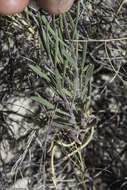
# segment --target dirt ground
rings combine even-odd
[[[58,190],[93,190],[93,183],[96,190],[127,190],[127,109],[127,18],[127,3],[119,0],[88,0],[81,3],[80,15],[78,25],[79,37],[82,45],[82,40],[89,40],[87,52],[86,64],[94,63],[94,70],[92,82],[92,90],[91,105],[98,122],[95,131],[94,137],[90,143],[83,151],[86,167],[84,171],[80,168],[76,167],[76,163],[71,160],[61,161],[63,154],[61,146],[56,146],[55,165],[57,180],[57,186]],[[47,151],[50,147],[49,140],[53,139],[57,131],[44,132],[45,130],[46,121],[37,118],[42,108],[30,99],[31,96],[36,94],[49,96],[48,89],[39,77],[35,76],[28,67],[28,64],[35,64],[41,67],[43,65],[50,65],[49,61],[45,58],[45,53],[40,49],[40,45],[37,37],[38,31],[36,22],[33,17],[37,19],[37,12],[29,7],[29,16],[24,13],[18,16],[8,17],[0,17],[0,149],[0,190],[14,190],[14,188],[26,190],[55,190],[54,185],[52,181],[50,161],[50,153]],[[70,12],[75,20],[77,2],[76,1]],[[47,14],[47,19],[51,20],[51,16]],[[24,153],[27,147],[27,154]],[[82,185],[81,181],[84,181]]]

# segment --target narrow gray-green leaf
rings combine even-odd
[[[54,31],[49,24],[45,16],[43,16],[41,17],[44,24],[47,25],[48,29],[54,38],[56,38],[56,35]],[[66,45],[60,38],[58,38],[60,42],[61,43],[65,46],[67,47],[67,43]]]
[[[82,99],[84,97],[86,90],[88,84],[93,74],[94,65],[90,64],[86,73],[85,80],[84,89],[83,87],[82,95]]]
[[[31,99],[45,106],[49,109],[53,109],[51,110],[55,109],[55,107],[55,106],[45,99],[41,97],[32,96],[31,98],[33,98]],[[70,117],[70,113],[69,115],[68,113],[63,111],[59,109],[56,109],[56,113],[57,111],[59,113]]]
[[[68,62],[71,64],[75,67],[76,66],[75,61],[67,52],[68,51],[63,50],[63,54]]]
[[[30,64],[28,66],[37,74],[42,78],[46,80],[48,82],[50,82],[50,78],[45,74],[41,72],[41,68],[38,66],[34,66]]]
[[[59,50],[58,45],[59,45],[58,40],[58,32],[56,30],[56,35],[55,42],[56,40],[55,45],[55,57],[54,62],[55,60],[55,66],[56,66],[58,59],[58,48]]]
[[[54,109],[55,108],[54,105],[50,103],[50,102],[45,99],[41,97],[32,96],[31,98],[33,98],[31,99],[45,106],[50,109]]]
[[[82,89],[83,73],[84,72],[85,72],[84,68],[86,60],[87,47],[87,43],[85,43],[83,47],[82,61],[81,63],[80,74],[80,89]],[[86,68],[86,67],[85,66],[85,68]]]
[[[62,91],[61,80],[62,78],[59,73],[57,67],[55,70],[56,83],[56,87],[59,93],[62,95]]]

